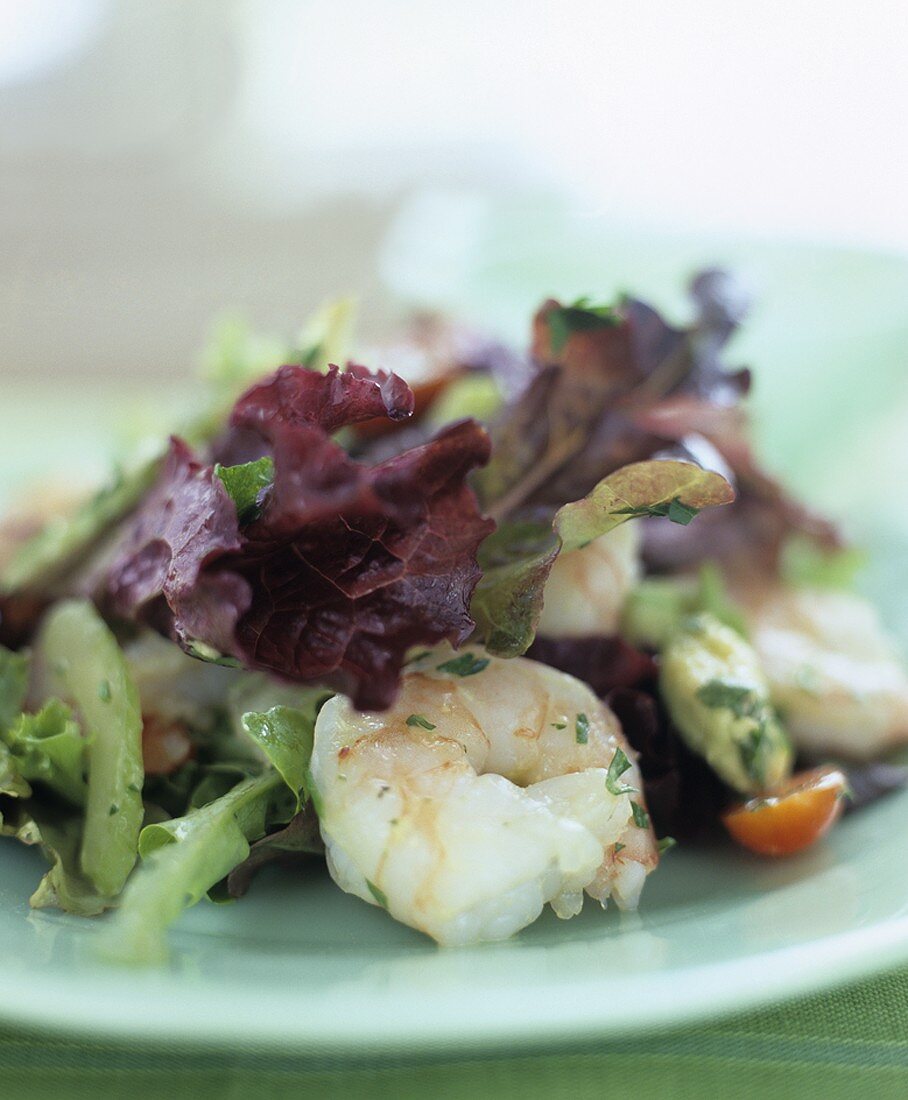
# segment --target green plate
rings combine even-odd
[[[549,914],[510,943],[467,950],[440,950],[380,912],[340,893],[318,866],[308,874],[267,873],[243,901],[223,907],[205,903],[187,913],[173,933],[173,964],[155,972],[110,969],[94,959],[95,924],[47,911],[30,912],[26,900],[43,870],[37,853],[0,842],[0,1020],[45,1028],[150,1039],[271,1042],[303,1052],[497,1047],[615,1035],[712,1016],[828,986],[908,959],[908,791],[850,817],[816,850],[783,862],[762,862],[728,846],[676,848],[647,885],[640,914],[603,912],[589,902],[582,916],[564,924]],[[867,586],[886,595],[885,614],[908,637],[901,571],[905,558],[905,444],[908,265],[894,258],[802,248],[724,246],[592,237],[587,226],[566,227],[550,241],[541,228],[538,255],[512,254],[507,234],[479,246],[475,265],[446,295],[468,313],[481,315],[496,295],[504,317],[551,291],[574,294],[612,288],[615,277],[659,298],[701,257],[732,260],[762,283],[763,301],[739,350],[759,366],[762,435],[791,480],[843,517],[878,550]],[[21,471],[53,468],[73,453],[86,456],[83,425],[90,422],[97,453],[118,405],[117,393],[79,415],[79,396],[57,391],[53,399],[5,391],[5,410],[17,409],[4,445],[8,485]]]

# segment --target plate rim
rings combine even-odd
[[[699,964],[646,975],[647,992],[659,994],[655,1001],[640,997],[638,973],[603,981],[601,975],[546,988],[546,999],[527,1001],[524,990],[498,990],[496,996],[485,995],[470,1018],[460,1014],[465,998],[461,989],[454,995],[433,994],[432,1005],[407,1003],[411,1011],[401,1019],[399,994],[393,998],[397,1013],[375,1013],[375,1000],[345,1005],[348,1015],[340,1028],[337,1011],[319,1012],[318,996],[300,1013],[304,1000],[298,990],[254,991],[242,1010],[220,1018],[211,1014],[212,988],[185,989],[175,1002],[171,971],[157,972],[158,996],[146,994],[143,1013],[127,1013],[105,994],[117,983],[103,982],[86,987],[84,977],[61,986],[58,977],[44,977],[26,987],[0,977],[0,1024],[98,1040],[160,1043],[187,1048],[243,1045],[301,1055],[421,1053],[484,1050],[506,1043],[510,1051],[538,1045],[561,1046],[599,1039],[609,1041],[716,1021],[866,979],[908,960],[908,914],[800,943],[710,964]],[[136,974],[128,968],[106,971],[106,977]],[[232,985],[222,992],[237,993]]]

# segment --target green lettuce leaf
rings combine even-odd
[[[12,652],[0,645],[0,735],[12,725],[23,709],[28,686],[29,666],[29,656],[25,653]]]
[[[240,392],[254,380],[272,371],[282,364],[293,360],[293,351],[289,341],[255,332],[243,317],[228,314],[216,320],[211,330],[202,353],[200,374],[206,386],[212,405],[230,404]]]
[[[828,547],[804,536],[794,536],[787,541],[782,550],[781,565],[782,578],[787,584],[797,587],[805,586],[849,591],[855,588],[857,578],[867,561],[866,552],[860,548],[850,547]]]
[[[114,897],[119,894],[136,860],[138,836],[143,817],[142,788],[144,779],[141,742],[142,718],[138,694],[129,673],[127,663],[111,631],[87,601],[66,601],[55,606],[44,621],[36,644],[37,681],[43,687],[44,698],[59,698],[73,705],[80,717],[88,742],[88,785],[80,858],[81,869],[100,895]]]
[[[504,521],[480,546],[477,557],[483,573],[472,596],[471,613],[490,653],[507,657],[523,654],[532,642],[543,607],[543,591],[545,582],[560,551],[559,541],[550,524],[530,522]]]
[[[284,780],[296,799],[296,810],[300,808],[302,799],[308,798],[307,783],[308,767],[312,751],[315,722],[319,708],[332,694],[317,688],[299,692],[300,704],[294,707],[280,705],[263,712],[250,712],[243,715],[242,722],[244,731],[261,749]]]
[[[690,462],[671,460],[648,460],[623,467],[602,479],[588,495],[577,501],[562,506],[555,515],[554,526],[561,539],[563,550],[579,549],[632,517],[666,516],[672,521],[686,525],[700,511],[707,507],[731,503],[734,499],[734,491],[726,479],[719,474]]]
[[[5,735],[5,746],[15,759],[20,775],[30,783],[39,782],[50,788],[74,806],[85,806],[87,791],[85,776],[86,762],[86,740],[70,708],[57,699],[53,699],[37,714],[22,714]]]
[[[244,323],[229,319],[219,327],[204,358],[203,377],[208,392],[199,400],[204,410],[186,423],[174,426],[180,436],[195,448],[207,444],[222,431],[234,402],[250,384],[284,363],[303,361],[305,365],[325,370],[329,362],[343,362],[355,313],[355,303],[349,298],[323,305],[308,321],[300,334],[301,350],[295,350],[287,343],[253,334]],[[0,595],[26,591],[47,592],[55,587],[96,552],[109,534],[132,512],[156,478],[168,447],[162,438],[157,455],[116,473],[110,483],[68,516],[52,518],[41,531],[23,543],[0,573]]]
[[[0,593],[12,593],[24,590],[44,591],[51,588],[66,576],[92,552],[124,517],[132,511],[155,478],[159,464],[157,458],[129,472],[118,471],[111,482],[79,506],[71,515],[53,518],[37,533],[20,546],[0,574]]]
[[[698,577],[649,577],[640,582],[629,595],[622,614],[621,635],[634,645],[659,650],[665,646],[691,615],[708,613],[744,638],[749,636],[743,611],[730,597],[719,569],[710,561],[701,566]]]
[[[34,805],[33,818],[41,846],[53,864],[30,899],[32,908],[58,908],[70,913],[83,916],[93,916],[105,910],[115,903],[112,896],[100,892],[82,870],[81,859],[84,838],[82,817],[71,814],[57,814],[43,806]]]
[[[560,507],[551,525],[536,521],[505,520],[479,547],[478,559],[483,573],[472,598],[471,613],[490,653],[508,657],[523,654],[533,640],[542,609],[545,582],[558,555],[564,550],[578,550],[630,519],[643,516],[664,516],[675,522],[687,524],[702,508],[727,503],[734,499],[734,490],[722,476],[692,463],[672,460],[649,460],[620,468],[600,481],[586,497]]]
[[[247,892],[253,878],[261,868],[270,863],[293,863],[306,856],[323,855],[324,847],[319,831],[318,819],[311,805],[295,815],[286,826],[263,837],[251,845],[249,856],[230,872],[224,885],[224,892],[227,898],[239,898]]]
[[[355,300],[348,298],[325,303],[304,323],[295,348],[290,342],[255,333],[244,320],[235,317],[222,320],[213,333],[203,357],[202,375],[208,389],[207,408],[178,433],[192,445],[198,446],[211,440],[220,432],[235,401],[254,382],[285,364],[295,363],[324,372],[330,363],[345,363],[356,312]]]
[[[80,916],[94,916],[112,905],[112,900],[99,894],[81,871],[79,861],[82,833],[82,820],[78,813],[34,799],[5,799],[0,796],[0,836],[10,836],[27,845],[39,845],[51,864],[29,901],[33,908],[55,907]],[[2,772],[2,750],[0,750],[0,772]]]
[[[142,863],[125,888],[119,909],[102,937],[101,952],[106,958],[141,965],[160,963],[167,958],[166,930],[186,907],[194,905],[217,883],[248,857],[250,843],[264,835],[271,803],[284,782],[274,771],[243,781],[222,797],[179,818],[144,828],[140,840]]]
[[[18,762],[4,742],[0,740],[0,796],[5,796],[11,798],[24,799],[31,796],[31,787],[21,773]],[[2,826],[3,816],[3,798],[0,797],[0,826]]]
[[[263,495],[272,484],[274,475],[274,463],[272,457],[266,456],[257,460],[234,466],[226,467],[218,463],[214,466],[215,473],[221,480],[234,503],[240,524],[247,524],[258,518],[261,513]]]

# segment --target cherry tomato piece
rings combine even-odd
[[[848,787],[845,775],[836,767],[826,766],[797,774],[779,788],[731,808],[722,815],[723,824],[734,839],[745,848],[762,855],[775,856],[790,855],[808,848],[826,834],[841,814]]]

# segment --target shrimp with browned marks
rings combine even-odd
[[[505,939],[537,918],[547,902],[561,918],[580,912],[584,891],[603,904],[611,897],[622,908],[635,908],[647,874],[658,864],[658,850],[645,807],[640,774],[614,714],[585,684],[563,673],[526,659],[500,660],[473,648],[457,654],[442,647],[422,655],[406,672],[395,707],[383,713],[359,713],[341,696],[328,701],[318,715],[310,776],[331,874],[341,889],[386,908],[397,919],[450,946]]]

